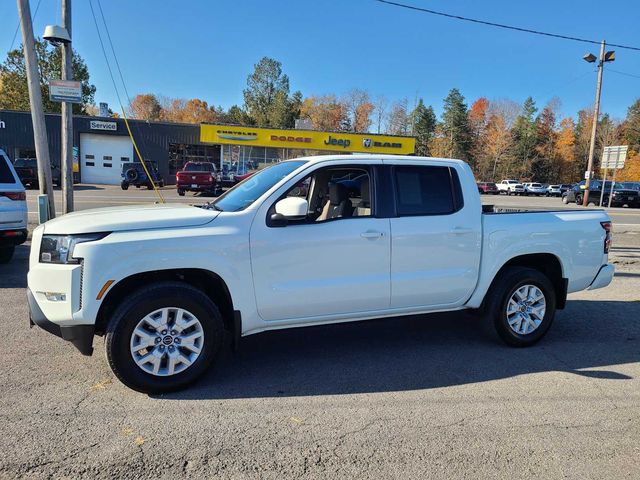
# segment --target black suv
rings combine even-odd
[[[122,164],[121,178],[122,176],[121,187],[123,190],[127,190],[131,186],[138,188],[145,186],[150,190],[154,188],[141,162],[127,162]],[[150,173],[154,183],[159,187],[163,187],[165,185],[164,181],[159,174],[155,162],[145,161],[145,165]]]
[[[38,179],[37,160],[34,158],[19,158],[14,161],[14,168],[20,180],[25,187],[29,186],[31,188],[38,188]],[[53,165],[51,166],[52,178],[52,183],[57,186],[61,186],[61,171],[59,166]]]
[[[611,199],[611,206],[621,207],[625,205],[636,208],[640,207],[640,192],[636,190],[624,188],[622,184],[616,182],[613,186],[613,193]],[[575,202],[576,204],[581,205],[583,200],[584,193],[585,181],[583,180],[572,188],[563,194],[562,201],[566,204]],[[589,195],[589,202],[598,205],[602,194],[603,182],[595,179],[590,182]],[[604,184],[603,206],[608,205],[612,182],[607,180]]]

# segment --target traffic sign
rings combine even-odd
[[[601,162],[600,169],[622,169],[624,166],[628,150],[628,146],[624,145],[625,146],[610,146],[604,147]]]

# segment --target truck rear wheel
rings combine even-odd
[[[541,339],[546,334],[552,323],[555,315],[556,303],[555,291],[553,285],[547,276],[537,270],[524,267],[507,267],[493,285],[488,297],[488,313],[493,322],[495,330],[502,340],[509,345],[517,347],[524,347],[532,345]]]
[[[222,317],[216,305],[201,291],[189,285],[177,282],[162,282],[142,288],[126,298],[116,310],[110,321],[105,338],[107,360],[116,377],[127,386],[137,391],[149,394],[156,394],[179,390],[194,382],[209,368],[221,346],[224,334]]]

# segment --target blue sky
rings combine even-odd
[[[177,1],[131,0],[101,0],[130,95],[149,92],[175,97],[200,98],[224,107],[242,103],[242,90],[254,65],[263,55],[280,59],[294,89],[306,95],[345,92],[354,87],[368,90],[373,96],[382,94],[391,100],[421,97],[440,113],[443,99],[453,86],[460,89],[469,104],[478,97],[509,98],[520,102],[531,94],[540,107],[555,95],[562,100],[561,112],[568,116],[593,103],[596,76],[594,66],[580,59],[587,52],[598,53],[598,46],[537,36],[455,21],[384,5],[371,0],[269,0],[187,0]],[[640,32],[632,23],[640,17],[640,2],[576,0],[553,1],[401,0],[414,5],[496,22],[640,47]],[[74,46],[86,60],[97,91],[96,101],[106,101],[116,110],[117,101],[98,42],[88,0],[74,0],[73,8]],[[640,77],[640,51],[616,49],[617,59],[605,67],[602,109],[615,117],[623,118],[630,103],[640,96],[640,79],[606,71],[610,68]],[[15,0],[0,1],[0,50],[3,54],[9,49],[17,21]],[[40,35],[47,23],[60,23],[60,0],[42,0],[33,28]],[[30,0],[34,10],[38,0]]]

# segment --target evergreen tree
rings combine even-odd
[[[519,174],[523,176],[530,176],[532,160],[536,157],[536,152],[535,148],[538,142],[536,124],[534,116],[537,110],[535,103],[531,96],[524,101],[522,112],[517,118],[512,131],[512,136],[513,150],[516,161],[520,166]]]
[[[431,106],[426,107],[422,99],[420,99],[416,107],[411,114],[413,125],[413,134],[416,138],[416,154],[422,156],[431,156],[429,145],[434,135],[436,124],[437,122],[435,114]]]
[[[24,59],[23,49],[19,48],[8,52],[6,59],[0,66],[0,109],[8,109],[29,111],[30,107],[27,82],[26,67]],[[61,48],[56,48],[41,40],[36,40],[35,47],[39,70],[39,80],[42,96],[43,106],[45,113],[61,113],[61,102],[54,102],[49,99],[49,79],[61,79]],[[72,57],[72,71],[73,79],[81,82],[83,104],[73,104],[73,113],[86,115],[88,106],[93,104],[96,87],[89,82],[89,71],[82,57],[74,49]]]
[[[472,146],[472,139],[468,116],[467,107],[461,94],[458,89],[453,88],[445,99],[443,112],[441,129],[444,142],[448,147],[448,156],[452,158],[458,158],[473,163],[470,157],[470,153]]]
[[[624,126],[624,136],[626,141],[630,148],[636,151],[640,151],[640,97],[628,108]]]

